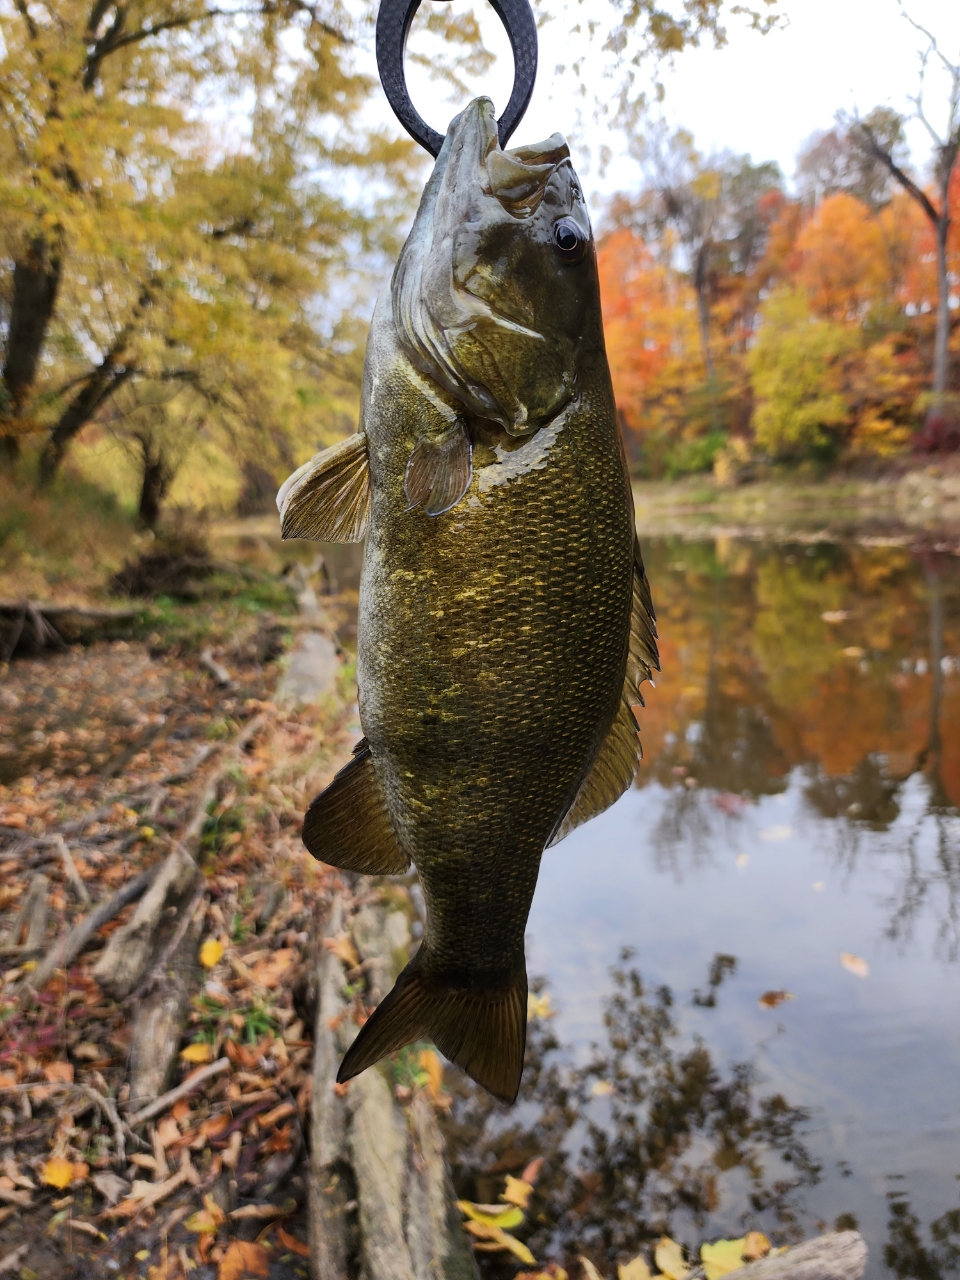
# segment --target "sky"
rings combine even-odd
[[[684,51],[662,74],[667,97],[659,109],[670,123],[690,129],[703,152],[727,149],[752,156],[753,161],[776,160],[788,179],[793,176],[796,154],[812,132],[830,127],[837,110],[866,112],[881,103],[909,114],[918,83],[918,52],[926,41],[906,21],[897,0],[780,0],[788,24],[763,37],[734,16],[727,21],[729,43],[722,49],[703,48]],[[585,39],[570,36],[571,19],[560,18],[541,28],[540,69],[534,98],[513,142],[533,142],[558,130],[571,138],[578,167],[594,200],[638,184],[639,169],[629,156],[625,139],[608,125],[593,123],[573,72],[555,70],[582,55],[585,80],[603,96],[603,55]],[[512,60],[503,30],[487,0],[450,0],[456,10],[473,9],[481,23],[486,43],[498,55],[495,69],[470,85],[472,93],[488,93],[501,111],[512,85]],[[908,0],[910,15],[933,31],[951,62],[960,61],[960,4],[954,0]],[[426,119],[439,130],[468,98],[453,99],[423,71],[408,63],[408,78],[413,99]],[[932,67],[928,75],[927,101],[932,124],[941,128],[945,113],[945,77]],[[922,170],[930,158],[930,139],[919,122],[911,122],[907,133],[916,165]],[[614,154],[604,173],[598,164],[597,147],[602,141]],[[429,53],[429,38],[414,32],[411,46]],[[590,0],[592,12],[600,17],[610,0]]]

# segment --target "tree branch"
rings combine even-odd
[[[901,186],[922,208],[932,223],[939,223],[941,215],[926,194],[893,159],[889,152],[881,146],[871,128],[862,121],[857,120],[855,126],[862,138],[866,140],[866,151],[886,167],[892,176]]]

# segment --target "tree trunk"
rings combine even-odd
[[[697,301],[699,329],[708,380],[713,383],[715,372],[710,342],[709,325],[709,308],[707,294],[708,285],[707,272],[709,261],[710,245],[706,243],[698,250],[694,274],[694,283]]]
[[[64,411],[45,446],[40,459],[38,478],[41,487],[47,487],[54,479],[73,439],[86,424],[91,421],[102,404],[133,374],[134,369],[118,364],[123,348],[116,344]]]
[[[164,456],[162,450],[150,443],[142,443],[143,471],[138,513],[140,519],[147,528],[154,528],[159,520],[161,507],[175,473]]]
[[[52,244],[41,235],[31,241],[26,255],[15,263],[13,275],[13,293],[3,375],[7,403],[6,410],[10,417],[20,417],[34,383],[37,367],[53,315],[62,273],[62,250],[60,244]],[[19,439],[14,435],[5,435],[3,439],[2,453],[8,461],[16,461],[20,452]]]
[[[933,392],[934,402],[931,411],[935,413],[940,406],[947,389],[948,373],[950,320],[948,263],[947,258],[947,243],[950,221],[947,203],[944,199],[941,215],[934,226],[937,243],[937,270],[938,302],[934,362]]]

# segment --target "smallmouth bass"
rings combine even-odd
[[[503,152],[491,101],[480,97],[452,122],[391,281],[376,307],[367,346],[359,432],[295,471],[278,494],[284,536],[366,542],[358,624],[359,707],[364,736],[352,759],[307,811],[302,837],[311,854],[333,865],[365,874],[399,874],[416,865],[428,910],[423,944],[347,1051],[337,1079],[345,1081],[392,1052],[425,1037],[499,1099],[513,1103],[519,1090],[525,1043],[527,995],[524,931],[544,849],[617,799],[634,779],[640,754],[636,720],[640,683],[658,668],[655,617],[635,531],[632,499],[603,341],[595,252],[586,205],[563,138]]]

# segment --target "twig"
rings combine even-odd
[[[56,969],[68,967],[81,952],[95,932],[113,918],[127,905],[142,896],[154,879],[163,864],[161,860],[125,884],[111,898],[94,908],[67,933],[61,936],[37,967],[28,977],[25,984],[24,999],[29,1000],[44,987]]]
[[[59,1082],[51,1083],[36,1081],[12,1086],[0,1086],[0,1094],[24,1095],[40,1087],[48,1094],[59,1094],[68,1093],[83,1094],[92,1105],[103,1109],[110,1120],[114,1133],[116,1152],[121,1162],[126,1160],[126,1150],[124,1134],[124,1127],[112,1098],[99,1092],[88,1084]]]
[[[68,878],[73,886],[77,896],[82,903],[88,907],[91,903],[91,897],[78,871],[70,851],[62,835],[55,834],[53,840],[63,862],[65,871]]]
[[[31,1242],[29,1241],[17,1248],[0,1260],[0,1274],[15,1270],[19,1265],[31,1246]]]
[[[140,1111],[129,1118],[130,1126],[136,1126],[161,1114],[182,1098],[188,1096],[208,1080],[231,1068],[230,1060],[224,1057],[202,1068],[178,1086],[166,1092]]]
[[[234,690],[238,687],[236,683],[225,668],[215,660],[210,649],[206,648],[201,653],[199,659],[199,665],[211,675],[219,686],[225,689]]]

